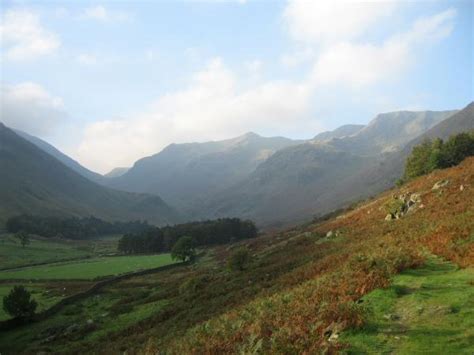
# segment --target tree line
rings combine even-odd
[[[171,251],[173,247],[181,237],[190,237],[194,246],[215,245],[256,237],[258,233],[258,230],[253,222],[236,218],[224,218],[222,219],[185,223],[172,226],[158,227],[153,227],[139,233],[130,233],[123,236],[119,241],[118,246],[118,250],[123,253],[129,254],[146,253],[155,253]]]
[[[469,133],[460,133],[452,136],[445,142],[439,138],[432,140],[427,139],[420,144],[414,147],[410,155],[406,160],[404,177],[398,183],[402,183],[409,180],[429,173],[437,169],[441,169],[455,166],[469,156],[474,156],[474,130]]]
[[[6,223],[6,228],[8,232],[13,233],[20,233],[19,232],[38,235],[49,238],[86,239],[91,239],[100,236],[114,234],[137,233],[147,230],[151,227],[146,221],[114,222],[108,222],[92,216],[83,218],[71,217],[67,218],[61,217],[46,217],[27,215],[20,215],[8,219]]]

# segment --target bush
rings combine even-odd
[[[21,286],[15,286],[8,295],[3,297],[3,309],[14,318],[18,318],[27,319],[31,318],[35,313],[38,304],[35,300],[31,298],[31,294],[25,287]]]
[[[250,255],[248,249],[244,247],[242,247],[234,251],[228,260],[227,264],[229,269],[233,271],[243,271],[246,267],[250,259]]]
[[[188,260],[192,261],[195,256],[195,243],[193,238],[188,236],[182,236],[176,243],[173,247],[171,251],[171,257],[175,260],[180,260],[184,262]]]

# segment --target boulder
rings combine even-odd
[[[409,202],[416,203],[421,203],[421,198],[420,194],[416,193],[412,193],[410,197]]]
[[[390,213],[386,215],[385,219],[386,221],[390,221],[394,219],[394,216]]]
[[[449,180],[445,179],[443,180],[441,180],[437,182],[433,185],[432,190],[438,190],[443,187],[447,186],[449,184]]]
[[[331,230],[332,231],[328,231],[326,235],[327,238],[331,238],[334,234],[335,233]]]

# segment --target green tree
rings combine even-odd
[[[429,140],[425,140],[425,141],[418,145],[414,147],[410,155],[406,160],[405,169],[404,179],[407,180],[429,173],[428,163],[430,159],[432,152],[432,147],[433,143]]]
[[[192,261],[196,255],[195,250],[195,242],[193,238],[189,236],[183,236],[179,238],[172,248],[171,255],[174,260],[179,260],[183,261],[190,260]]]
[[[241,247],[234,251],[227,261],[228,268],[231,270],[236,271],[243,271],[246,267],[248,263],[250,260],[250,255],[249,250],[245,247]]]
[[[13,317],[26,319],[33,316],[37,307],[37,302],[31,298],[31,294],[25,287],[21,286],[15,286],[8,295],[4,296],[3,301],[3,310]]]
[[[20,242],[23,248],[30,243],[30,239],[28,234],[22,231],[19,232],[15,234],[15,238],[17,238]]]
[[[474,138],[473,133],[461,133],[450,137],[448,141],[443,145],[441,156],[441,167],[445,168],[457,165],[466,157],[474,155]]]

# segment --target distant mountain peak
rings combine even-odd
[[[242,137],[251,138],[262,138],[261,136],[254,132],[250,131],[242,135]]]

